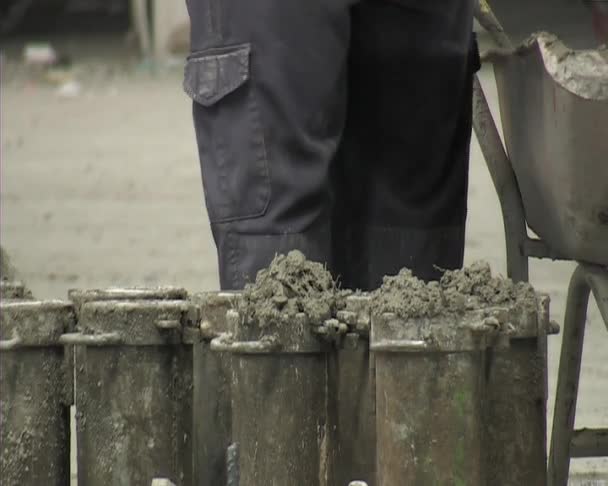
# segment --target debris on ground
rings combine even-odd
[[[49,43],[33,43],[25,45],[23,53],[24,60],[26,65],[35,66],[48,67],[56,64],[59,58],[54,48]]]
[[[344,306],[344,292],[340,291],[331,274],[323,264],[307,260],[302,252],[295,250],[285,255],[276,255],[269,267],[258,272],[255,282],[246,286],[237,307],[246,323],[255,323],[262,327],[287,322],[298,313],[305,313],[312,322],[323,322],[335,315],[337,311]]]
[[[57,88],[56,93],[58,97],[63,98],[76,98],[81,94],[82,90],[82,86],[78,81],[74,80],[70,80],[62,84]]]
[[[58,68],[51,68],[46,70],[42,76],[42,80],[51,85],[58,86],[74,80],[74,75],[72,71],[68,69]]]

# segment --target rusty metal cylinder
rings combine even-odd
[[[376,465],[375,373],[374,356],[369,352],[370,299],[369,295],[356,295],[348,297],[345,309],[338,312],[338,319],[348,325],[349,331],[339,342],[336,350],[328,355],[329,403],[331,456],[329,467],[329,485],[346,485],[353,481],[363,481],[369,486],[375,486]]]
[[[211,350],[233,353],[232,417],[232,439],[238,447],[238,472],[240,484],[249,486],[292,485],[322,486],[327,484],[328,435],[327,430],[327,359],[325,346],[312,334],[311,327],[302,313],[296,316],[292,322],[261,328],[255,325],[242,324],[239,314],[232,310],[228,314],[234,334],[221,336],[211,342]]]
[[[157,477],[167,478],[179,486],[192,484],[192,344],[199,339],[195,313],[189,303],[183,300],[155,300],[153,296],[151,300],[84,300],[79,303],[78,332],[64,337],[64,343],[74,345],[75,357],[75,396],[78,450],[78,484],[84,486],[98,486],[111,484],[148,485]]]
[[[226,452],[232,441],[231,383],[232,377],[231,366],[232,354],[224,352],[211,352],[210,347],[210,340],[228,331],[226,324],[226,312],[234,306],[236,294],[228,292],[209,292],[192,295],[192,302],[199,310],[200,318],[201,342],[194,346],[193,363],[194,409],[193,423],[194,467],[194,485],[199,486],[208,486],[223,485],[227,484]]]
[[[35,485],[66,486],[70,480],[69,449],[69,418],[68,409],[70,397],[69,380],[69,369],[65,369],[64,350],[60,342],[60,336],[73,329],[76,320],[72,303],[57,301],[0,302],[0,483],[8,485]]]
[[[490,350],[488,354],[486,368],[486,388],[485,411],[486,415],[485,444],[488,484],[500,484],[506,486],[516,486],[526,484],[543,486],[547,483],[546,424],[547,377],[547,333],[557,332],[549,323],[549,301],[546,296],[540,299],[538,312],[524,311],[509,317],[511,323],[518,323],[508,340],[510,345]]]
[[[371,350],[375,353],[376,365],[377,461],[378,486],[448,484],[485,485],[483,446],[483,413],[482,404],[484,384],[484,342],[460,326],[465,323],[453,322],[448,319],[419,319],[404,321],[392,314],[372,315]]]

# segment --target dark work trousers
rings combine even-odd
[[[384,274],[395,274],[404,266],[426,280],[439,277],[440,270],[461,267],[463,258],[471,117],[472,77],[479,61],[472,37],[473,0],[187,0],[192,26],[192,52],[185,67],[184,89],[193,100],[193,113],[207,209],[218,253],[221,289],[240,289],[277,254],[299,248],[309,259],[325,262],[344,287],[368,290],[379,285]]]

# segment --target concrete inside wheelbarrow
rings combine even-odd
[[[494,64],[506,147],[522,195],[527,223],[559,256],[608,266],[608,49],[577,51],[570,49],[550,33],[540,33],[533,36],[511,54],[499,57]]]

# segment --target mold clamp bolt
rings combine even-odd
[[[17,348],[22,344],[22,340],[20,336],[19,336],[17,332],[14,332],[13,336],[11,339],[5,340],[0,340],[0,351],[8,351],[13,350]]]

